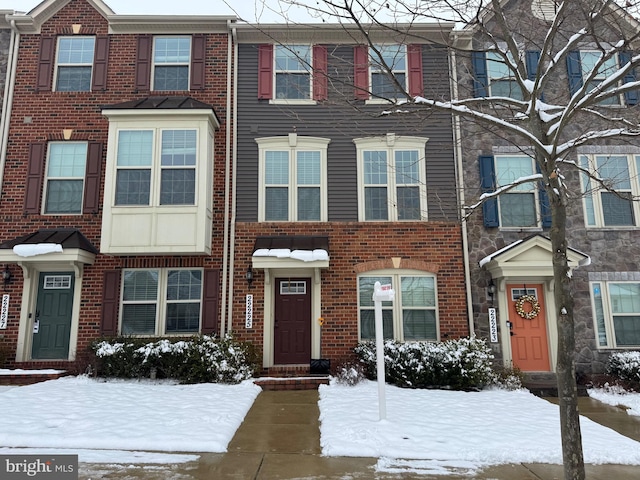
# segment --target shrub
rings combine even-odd
[[[607,373],[620,379],[636,385],[640,384],[640,351],[628,351],[626,352],[615,352],[610,355],[606,368]]]
[[[362,364],[350,362],[345,362],[337,367],[335,374],[335,379],[337,383],[342,385],[353,386],[359,383],[366,378]]]
[[[523,387],[524,373],[517,367],[515,366],[511,368],[502,368],[497,371],[493,383],[496,387],[512,391],[522,389]]]
[[[494,382],[495,376],[491,366],[493,355],[485,341],[474,338],[463,338],[438,343],[434,342],[415,342],[405,343],[389,340],[384,343],[385,373],[388,382],[404,387],[417,388],[448,388],[463,390],[480,387]],[[372,379],[376,378],[376,351],[374,342],[363,342],[356,347],[355,352],[363,366],[367,377]]]
[[[99,361],[98,374],[107,377],[136,378],[155,376],[159,378],[173,378],[185,383],[215,382],[220,383],[236,383],[252,377],[257,368],[255,351],[250,344],[237,342],[230,336],[218,339],[212,336],[202,335],[187,339],[161,339],[151,342],[147,339],[131,338],[119,338],[95,342],[91,347]]]

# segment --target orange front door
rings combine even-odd
[[[550,371],[549,348],[544,302],[541,285],[528,286],[508,284],[507,288],[511,341],[512,358],[514,366],[523,371]],[[535,303],[529,300],[520,302],[520,312],[518,312],[518,300],[524,295],[530,295],[536,298],[540,311],[534,312]]]

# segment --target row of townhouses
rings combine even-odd
[[[0,344],[11,367],[83,369],[88,345],[99,337],[120,335],[156,337],[230,333],[259,347],[265,372],[309,371],[310,359],[329,358],[334,366],[350,358],[357,342],[374,338],[374,282],[393,285],[396,299],[383,305],[383,336],[401,341],[440,341],[475,335],[491,344],[499,363],[534,372],[554,372],[557,342],[549,211],[543,191],[533,183],[488,201],[469,217],[461,206],[509,178],[537,172],[525,146],[444,112],[415,109],[400,115],[380,115],[396,87],[370,58],[369,44],[361,31],[338,25],[250,25],[229,16],[116,15],[103,0],[45,0],[28,13],[0,11],[1,82],[4,93],[0,130],[0,267],[3,292]],[[599,192],[571,203],[569,250],[575,289],[577,368],[582,373],[602,373],[608,355],[617,349],[640,348],[640,205]],[[453,55],[448,46],[455,24],[425,22],[390,30],[372,27],[368,37],[393,61],[393,77],[412,95],[446,100],[456,95],[485,97],[510,83],[472,29],[456,33],[470,55]],[[586,147],[574,159],[587,167],[611,156],[628,176],[628,192],[639,195],[640,142]],[[544,95],[567,99],[581,78],[580,61],[589,62],[589,44],[573,53],[578,65],[556,80]],[[512,1],[506,7],[529,27],[543,21],[529,1]],[[634,109],[638,97],[626,95],[609,108]],[[524,45],[535,72],[536,44]],[[532,295],[523,314],[521,296]],[[580,185],[578,176],[566,180]]]

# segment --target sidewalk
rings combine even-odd
[[[300,391],[264,391],[258,397],[228,447],[228,452],[224,454],[202,454],[199,461],[188,464],[143,468],[132,467],[114,471],[103,465],[80,464],[80,479],[107,478],[111,479],[178,480],[224,480],[228,479],[247,480],[278,480],[309,479],[318,480],[341,479],[363,480],[368,479],[393,480],[430,479],[467,480],[471,478],[489,480],[559,480],[563,478],[563,469],[561,465],[536,464],[510,464],[490,468],[475,476],[418,474],[407,472],[395,474],[379,473],[375,472],[376,458],[321,457],[319,426],[318,392],[314,390]],[[640,419],[631,417],[620,409],[609,407],[589,398],[580,398],[580,413],[640,442]],[[587,480],[635,480],[640,478],[640,466],[602,465],[586,465]]]

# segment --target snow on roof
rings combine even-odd
[[[322,249],[306,250],[293,250],[285,248],[281,248],[279,249],[258,249],[253,253],[253,257],[266,257],[289,258],[305,262],[320,261],[326,261],[330,259],[327,250]]]

